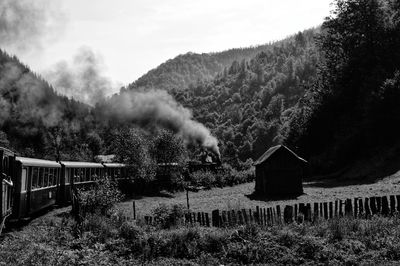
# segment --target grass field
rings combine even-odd
[[[238,185],[233,187],[217,188],[195,192],[189,192],[190,209],[193,211],[199,211],[210,212],[215,209],[247,208],[258,206],[284,205],[296,202],[319,202],[358,197],[378,196],[387,195],[400,194],[400,171],[392,175],[372,183],[362,184],[362,180],[356,180],[359,184],[341,183],[337,181],[313,182],[304,183],[304,194],[294,199],[276,200],[270,201],[256,200],[252,200],[248,197],[254,190],[254,182]],[[150,197],[140,197],[135,200],[137,216],[141,216],[150,214],[152,210],[161,203],[170,204],[182,204],[186,206],[186,192],[181,192],[172,195],[168,194]],[[119,207],[123,209],[126,215],[133,216],[132,205],[132,199],[119,204]]]

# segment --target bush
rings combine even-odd
[[[153,214],[154,220],[157,226],[161,228],[166,229],[178,226],[182,224],[183,220],[184,217],[187,211],[185,207],[182,205],[175,205],[169,206],[165,204],[160,204],[158,207],[153,210]]]
[[[93,188],[86,190],[79,190],[77,191],[79,210],[79,215],[83,218],[87,216],[87,214],[99,214],[106,215],[114,205],[116,203],[121,200],[122,197],[116,183],[112,181],[107,177],[103,177],[103,178],[96,181]]]
[[[214,186],[216,180],[214,175],[213,173],[209,171],[205,171],[199,170],[200,171],[196,171],[190,174],[190,179],[194,185],[199,186],[203,186],[208,189]]]

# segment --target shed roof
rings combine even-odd
[[[24,157],[16,157],[16,160],[21,162],[23,166],[28,166],[47,167],[51,167],[60,168],[61,166],[58,162],[54,161],[40,159]]]
[[[287,147],[284,145],[278,145],[270,148],[261,156],[254,162],[254,165],[258,165],[262,163],[268,159],[276,152],[280,149],[284,149],[291,153],[292,154],[298,159],[306,163],[307,163],[307,161],[299,156]]]

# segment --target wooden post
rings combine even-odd
[[[278,206],[277,204],[276,209],[277,223],[280,224],[281,224],[281,209],[279,204]]]
[[[358,200],[359,213],[359,217],[363,217],[364,215],[364,207],[363,200],[364,199],[360,198]]]
[[[329,202],[329,218],[333,218],[333,202]]]
[[[312,211],[311,207],[311,203],[307,203],[306,208],[305,220],[310,222],[312,220],[311,209]]]
[[[201,226],[202,224],[201,225],[202,222],[201,218],[201,214],[199,211],[197,214],[197,221]]]
[[[382,202],[380,197],[376,197],[375,200],[376,201],[377,213],[381,213],[382,209]]]
[[[215,210],[213,210],[212,213],[212,226],[216,227],[220,227],[219,222],[219,210],[217,209]]]
[[[400,212],[400,195],[396,195],[397,207],[397,211]]]
[[[387,196],[382,196],[381,199],[381,214],[385,216],[387,216],[389,213],[389,204]]]
[[[374,197],[370,197],[369,200],[370,200],[370,204],[371,214],[374,215],[377,213],[376,200],[376,198]]]
[[[253,223],[254,222],[254,218],[253,213],[251,209],[249,209],[249,223]]]
[[[314,203],[314,208],[313,217],[314,215],[313,220],[314,222],[318,220],[319,214],[319,205],[318,203]]]
[[[206,226],[209,227],[210,227],[210,223],[209,214],[207,213],[205,213]]]
[[[364,200],[365,218],[369,218],[371,216],[371,212],[369,198],[365,198]]]
[[[335,204],[334,217],[337,217],[339,214],[339,201],[337,200],[335,200]]]
[[[254,219],[255,217],[255,223],[260,224],[261,224],[260,221],[260,210],[259,206],[256,206],[256,211],[254,217],[255,215]]]
[[[244,220],[244,224],[248,224],[249,222],[246,211],[246,209],[242,209],[242,213]]]
[[[390,195],[390,214],[392,214],[396,211],[395,208],[395,197],[394,195]]]
[[[345,215],[348,216],[352,216],[353,214],[353,208],[351,199],[346,199],[345,204]]]
[[[135,201],[132,202],[133,215],[133,219],[136,220],[136,210]]]
[[[286,205],[284,209],[284,222],[288,224],[288,223],[292,223],[293,221],[293,206]]]
[[[357,218],[358,216],[358,198],[354,198],[354,217]]]
[[[205,218],[205,214],[203,211],[201,214],[202,226],[205,226],[206,224]]]
[[[322,218],[324,217],[323,212],[323,203],[320,203],[319,206],[319,217]]]
[[[330,218],[327,216],[329,215],[328,212],[328,203],[326,202],[323,203],[324,213],[324,218],[326,219]]]
[[[267,222],[268,226],[271,226],[272,224],[272,212],[270,207],[268,207],[267,210]]]
[[[339,206],[338,204],[339,208],[339,217],[343,217],[343,201],[341,200],[339,200]]]
[[[227,214],[226,211],[222,211],[222,219],[223,225],[224,227],[228,226]]]
[[[304,218],[305,214],[305,204],[303,203],[299,203],[299,208],[298,206],[299,210],[298,208],[299,215],[300,213]]]
[[[242,225],[244,224],[244,219],[241,211],[239,209],[238,212],[239,224]]]

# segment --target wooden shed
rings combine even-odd
[[[277,145],[269,149],[254,163],[256,170],[256,175],[255,190],[257,194],[269,197],[283,196],[295,196],[303,193],[302,180],[305,176],[306,173],[307,161],[300,157],[284,145]]]

